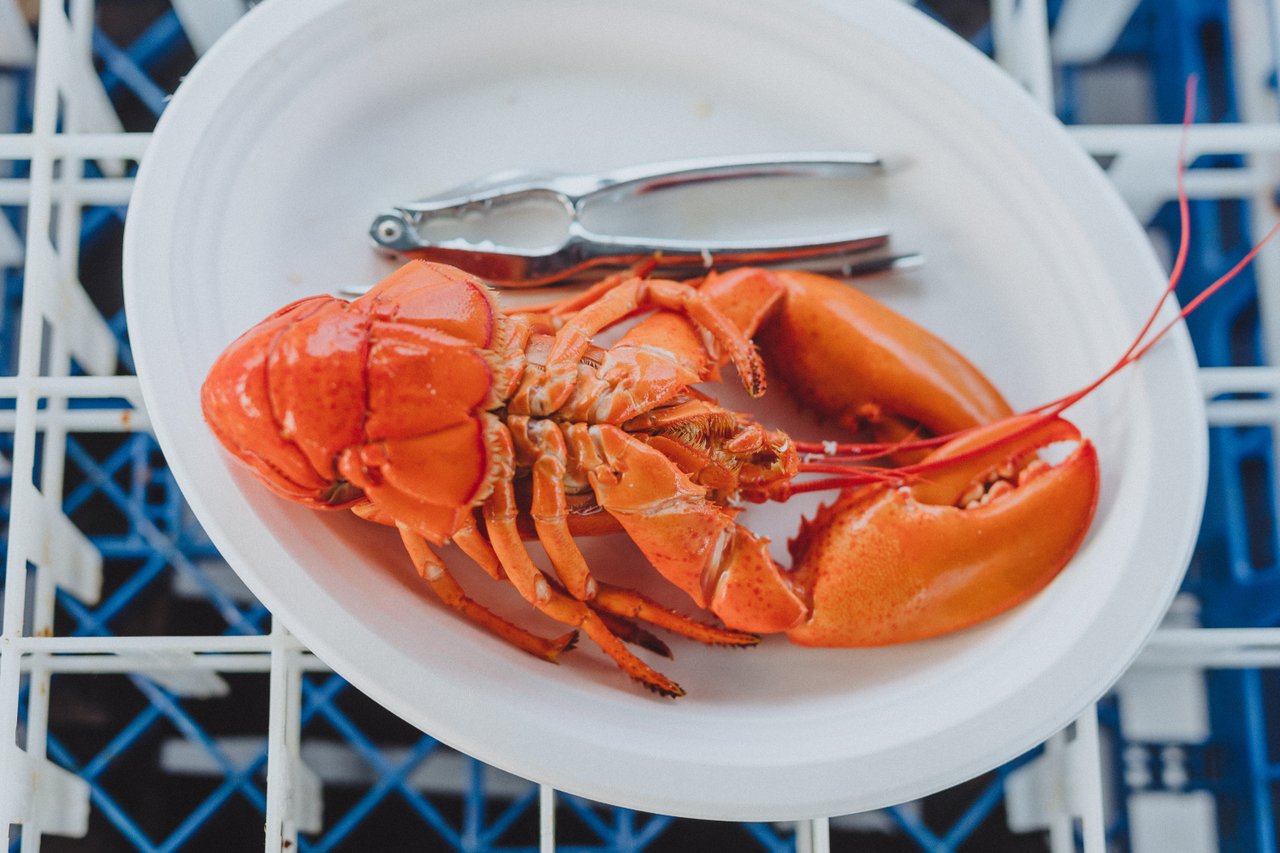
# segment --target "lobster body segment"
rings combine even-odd
[[[413,261],[352,302],[317,296],[277,311],[231,344],[211,369],[201,393],[205,417],[221,444],[278,495],[321,509],[351,508],[362,518],[396,527],[423,582],[456,612],[529,653],[554,661],[584,632],[629,675],[665,696],[684,692],[623,645],[670,653],[640,622],[712,644],[752,645],[761,633],[784,633],[801,644],[858,645],[907,641],[972,624],[1025,600],[1061,569],[1085,534],[1097,499],[1097,456],[1074,428],[1059,419],[1012,420],[1009,405],[977,368],[930,332],[840,283],[812,274],[743,269],[690,284],[617,275],[578,295],[525,311],[503,311],[484,281],[440,264]],[[721,406],[696,387],[731,361],[750,396],[764,394],[766,375],[778,377],[799,405],[843,427],[887,439],[968,431],[921,462],[867,476],[856,463],[831,483],[847,488],[790,543],[795,568],[782,567],[769,555],[769,542],[738,521],[740,502],[778,500],[809,487],[798,475],[821,470],[789,436]],[[596,581],[574,537],[611,528],[624,530],[663,577],[724,623],[722,628],[661,607],[636,592]],[[507,580],[530,605],[573,630],[550,641],[505,621],[468,598],[435,551],[450,542],[494,578]],[[1059,438],[1078,443],[1076,454],[1057,466],[1031,461],[1039,447]],[[595,346],[597,334],[639,314],[641,319],[610,348]],[[554,573],[539,567],[522,542],[531,537],[542,543]],[[974,488],[982,505],[964,507]]]

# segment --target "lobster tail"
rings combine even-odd
[[[280,420],[275,391],[272,386],[272,364],[278,344],[296,323],[331,309],[339,301],[326,296],[300,300],[281,309],[242,335],[223,352],[212,367],[201,389],[202,408],[206,421],[220,442],[270,489],[281,496],[318,508],[349,504],[360,495],[344,496],[336,490],[331,471],[317,470],[310,456],[294,441],[290,425]]]
[[[431,541],[442,542],[486,493],[495,471],[486,412],[503,393],[494,389],[494,357],[486,348],[500,337],[509,348],[523,342],[504,318],[502,328],[485,284],[452,268],[418,262],[406,265],[354,302],[323,296],[298,301],[268,317],[231,345],[213,365],[202,389],[202,405],[207,422],[222,444],[276,493],[316,508],[344,508],[370,497]],[[502,369],[500,379],[509,386],[518,367]]]

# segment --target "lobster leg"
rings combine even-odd
[[[785,631],[791,640],[802,645],[857,646],[906,642],[956,630],[1009,609],[1049,583],[1076,550],[1087,531],[1099,495],[1097,454],[1075,427],[1061,419],[1034,415],[1011,418],[967,432],[888,482],[848,490],[805,525],[790,547],[796,568],[789,570],[772,561],[765,541],[734,521],[731,511],[707,500],[703,490],[662,453],[615,427],[603,424],[570,433],[571,445],[590,440],[595,457],[585,448],[575,452],[592,461],[591,482],[600,505],[613,515],[663,576],[735,629],[765,633]],[[1073,441],[1079,446],[1063,461],[1051,464],[1036,457],[1041,447]]]
[[[479,533],[473,516],[467,519],[452,535],[453,543],[495,580],[504,580],[505,576],[501,564],[488,541]]]
[[[645,277],[656,265],[655,258],[640,262],[630,269],[614,273],[578,293],[551,299],[541,303],[522,305],[508,313],[533,314],[553,318],[577,312],[628,280]]]
[[[562,653],[573,648],[577,640],[577,631],[572,631],[553,640],[541,638],[508,622],[466,596],[461,587],[423,537],[402,526],[398,527],[403,543],[417,571],[443,603],[490,632],[526,652],[547,661],[556,662]]]
[[[564,487],[568,450],[562,431],[551,421],[512,417],[510,423],[518,460],[522,462],[532,456],[533,488],[531,512],[539,539],[545,548],[562,583],[575,598],[589,603],[592,608],[614,616],[637,619],[709,645],[748,646],[758,644],[758,637],[751,634],[706,624],[661,606],[636,591],[599,582],[593,577],[569,530],[567,501]]]
[[[544,393],[532,413],[545,415],[555,411],[569,398],[579,362],[587,351],[594,335],[625,317],[648,307],[664,308],[684,316],[707,335],[737,368],[744,386],[753,397],[763,395],[765,388],[764,370],[752,344],[735,324],[711,301],[690,285],[672,281],[631,279],[615,287],[571,317],[558,331],[545,365]]]
[[[531,512],[537,536],[547,551],[562,584],[574,598],[585,601],[594,598],[598,588],[567,526],[568,509],[564,483],[567,455],[563,434],[553,423],[543,420],[530,421],[526,416],[511,416],[508,422],[516,452],[517,463],[531,467],[533,485]]]
[[[593,606],[600,610],[620,617],[639,620],[681,636],[709,645],[721,646],[746,647],[758,645],[760,638],[754,634],[728,628],[724,628],[697,621],[657,603],[635,591],[605,583],[599,583]]]
[[[518,510],[511,482],[512,471],[507,471],[496,481],[492,495],[483,504],[483,512],[490,540],[508,578],[523,598],[544,614],[564,624],[583,630],[624,672],[656,693],[672,697],[684,695],[684,690],[675,682],[650,667],[629,651],[621,639],[612,632],[602,618],[586,604],[561,591],[546,578],[534,563],[524,545],[516,523]],[[502,458],[512,459],[514,454],[509,433],[506,439],[508,452]]]
[[[742,631],[767,633],[785,630],[799,623],[809,612],[804,602],[798,597],[784,571],[769,557],[767,540],[756,536],[733,519],[733,512],[706,499],[706,489],[693,482],[679,467],[662,453],[610,424],[570,430],[570,443],[587,468],[592,487],[600,504],[616,518],[634,542],[664,578],[685,592],[698,606],[710,609],[728,625]]]

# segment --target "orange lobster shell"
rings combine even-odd
[[[1011,608],[1048,584],[1080,546],[1096,508],[1099,478],[1096,453],[1074,427],[1055,415],[1015,416],[994,386],[954,348],[906,318],[840,282],[809,273],[741,269],[692,284],[615,275],[576,297],[508,314],[484,281],[447,266],[413,261],[352,302],[324,296],[300,300],[268,317],[228,347],[211,369],[201,392],[205,418],[224,447],[278,495],[321,509],[344,509],[397,528],[418,572],[448,607],[531,653],[555,661],[582,630],[631,676],[659,694],[679,696],[684,690],[626,648],[667,649],[642,623],[709,643],[750,646],[761,633],[782,632],[804,645],[859,646],[911,641],[966,627]],[[926,457],[897,453],[898,467],[874,469],[822,451],[715,403],[697,388],[730,362],[753,397],[776,378],[799,405],[842,427],[903,450],[919,436],[945,436]],[[663,577],[724,626],[665,609],[630,589],[597,582],[573,539],[578,534],[622,528]],[[573,629],[550,640],[505,621],[469,599],[436,552],[452,542],[494,577],[508,580],[529,604]],[[780,567],[769,554],[767,541],[736,521],[739,502],[775,500],[822,486],[842,489],[789,543],[794,566]],[[1040,447],[1065,440],[1076,445],[1069,458],[1051,465],[1036,458]],[[607,350],[593,343],[600,332],[638,315],[639,320]],[[555,572],[538,567],[524,546],[531,535],[544,545]],[[806,473],[835,473],[829,480],[801,480]]]

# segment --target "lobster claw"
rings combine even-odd
[[[892,442],[922,435],[946,435],[1007,417],[1013,412],[996,387],[958,350],[922,326],[841,281],[813,273],[742,268],[710,276],[699,290],[758,345],[771,379],[777,379],[804,408],[856,432],[865,431],[873,440]]]
[[[790,580],[810,604],[810,618],[786,633],[794,643],[812,646],[875,646],[917,640],[968,627],[1012,608],[1045,587],[1064,567],[1084,539],[1097,506],[1100,476],[1096,451],[1075,426],[1058,417],[1027,415],[999,421],[967,432],[909,469],[914,476],[906,485],[878,484],[846,490],[789,543],[795,566]],[[1059,441],[1077,445],[1064,460],[1052,465],[1038,458],[1038,450]]]

